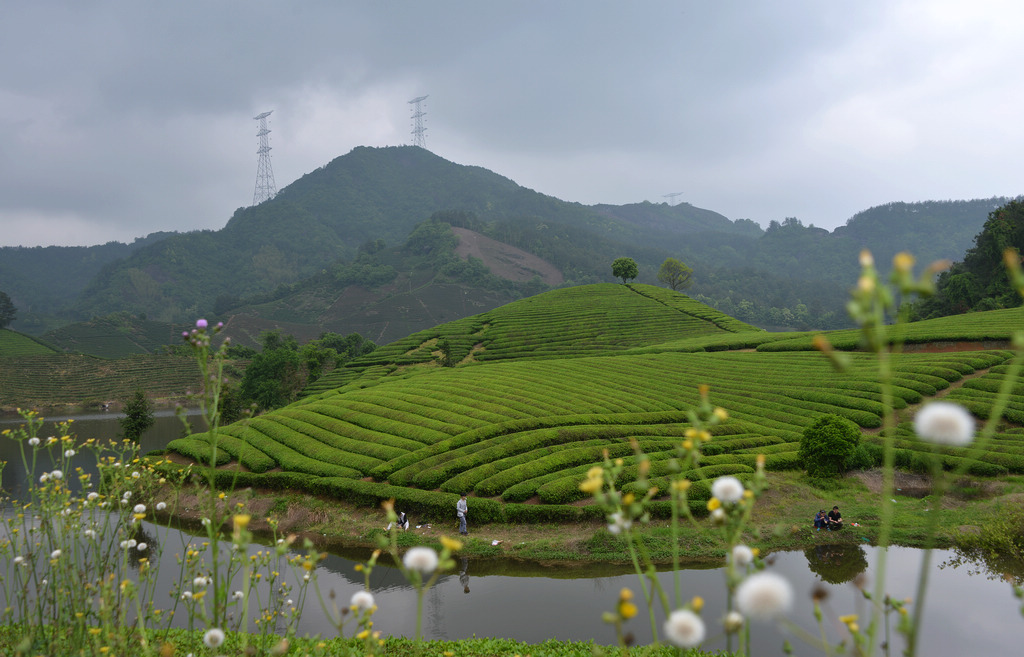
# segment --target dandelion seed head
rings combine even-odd
[[[788,612],[792,605],[793,597],[793,591],[789,581],[779,575],[769,572],[760,572],[749,577],[741,583],[736,593],[736,603],[739,610],[744,616],[758,620],[772,620]]]
[[[133,512],[137,514],[145,513],[146,509],[145,505],[143,504],[138,504],[133,508]]]
[[[62,552],[60,549],[56,549],[51,552],[50,558],[55,560],[61,557]]]
[[[166,503],[162,502],[158,502],[155,507],[157,511],[162,511],[167,508],[166,507]]]
[[[217,628],[212,628],[206,632],[203,637],[203,641],[206,646],[210,648],[215,648],[219,647],[224,643],[225,635],[221,629]]]
[[[664,627],[666,638],[674,645],[685,648],[695,647],[703,641],[705,634],[705,626],[703,620],[692,611],[685,609],[673,611],[665,622]]]
[[[144,542],[141,542],[136,545],[136,550],[140,552],[145,552],[148,548],[148,544]]]
[[[916,415],[914,419],[914,430],[922,440],[943,445],[960,446],[972,442],[975,430],[975,421],[972,415],[963,407],[953,403],[945,402],[933,402],[923,407]]]
[[[734,547],[731,554],[733,563],[738,566],[746,566],[753,562],[754,554],[752,549],[745,545],[739,544]]]
[[[369,591],[361,590],[353,594],[350,601],[351,606],[361,611],[367,610],[373,607],[374,603],[374,597]]]
[[[65,450],[64,455],[66,458],[70,458],[74,456],[77,452],[73,449],[67,449],[69,450]]]
[[[32,437],[28,439],[28,444],[33,447],[38,446],[40,443],[40,439],[37,437]]]
[[[743,496],[744,490],[743,484],[736,477],[730,476],[723,476],[715,480],[711,490],[712,496],[718,499],[724,504],[733,504],[741,500]]]
[[[426,547],[415,547],[408,550],[403,558],[403,563],[407,569],[414,570],[423,574],[429,574],[436,570],[438,563],[438,555],[433,549]]]

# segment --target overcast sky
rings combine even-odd
[[[776,0],[422,2],[397,0],[272,2],[241,0],[163,2],[42,0],[5,3],[0,28],[0,245],[92,244],[130,240],[153,231],[221,228],[237,208],[251,204],[256,181],[258,113],[271,110],[272,167],[278,189],[359,145],[379,146],[412,143],[409,99],[426,94],[426,148],[455,163],[485,167],[542,193],[582,203],[666,202],[666,194],[683,192],[676,200],[763,224],[794,215],[804,223],[834,229],[862,209],[894,201],[983,198],[1024,194],[1024,83],[1024,4],[1016,0],[859,0],[855,2]]]

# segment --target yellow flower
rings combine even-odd
[[[463,545],[462,541],[445,536],[441,536],[440,540],[444,548],[452,552],[456,552],[462,549]]]
[[[874,265],[873,257],[870,251],[865,249],[860,252],[859,261],[861,267],[870,267]]]
[[[624,601],[619,603],[618,613],[624,620],[628,620],[637,615],[638,611],[637,606],[633,603],[628,601]]]
[[[622,501],[623,505],[628,505],[632,504],[635,500],[635,495],[631,492],[624,496]]]
[[[236,530],[242,530],[246,529],[250,522],[251,516],[247,514],[237,514],[233,516],[234,526]]]
[[[721,421],[725,421],[728,417],[728,412],[724,408],[720,407],[716,407],[713,412],[715,416]]]
[[[686,479],[672,481],[672,485],[675,490],[679,492],[683,492],[689,490],[692,484],[690,480]]]
[[[693,444],[692,440],[688,439],[682,442],[682,445],[683,449],[687,450],[691,450],[693,448]]]
[[[915,262],[915,257],[906,252],[900,252],[894,256],[893,261],[894,269],[902,273],[909,273],[911,270]]]
[[[620,597],[620,601],[627,601],[632,600],[634,594],[632,592],[629,588],[621,588],[619,599]]]
[[[370,636],[370,630],[366,629],[364,629],[364,630],[356,635],[356,638],[360,640],[364,640]]]
[[[713,511],[721,507],[721,501],[717,498],[713,497],[708,500],[707,507],[708,511]]]
[[[692,439],[697,438],[698,434],[697,429],[691,427],[686,429],[684,433],[684,437]]]
[[[691,607],[694,612],[699,613],[702,609],[704,605],[704,599],[700,596],[695,596],[691,601]]]

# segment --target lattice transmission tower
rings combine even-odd
[[[270,157],[269,135],[270,131],[267,126],[267,118],[272,114],[273,110],[259,114],[252,118],[260,122],[257,134],[259,139],[257,176],[253,200],[253,205],[257,205],[276,196],[276,187]]]
[[[413,139],[413,145],[426,149],[426,144],[425,137],[426,129],[423,118],[427,114],[422,108],[423,101],[429,96],[425,95],[408,101],[409,104],[414,105],[411,116],[412,120],[412,127],[411,132]]]

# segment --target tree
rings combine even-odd
[[[682,290],[688,288],[692,283],[691,279],[693,270],[682,262],[675,258],[669,257],[664,261],[659,270],[657,277],[659,281],[667,285],[674,291]]]
[[[5,292],[0,291],[0,329],[6,328],[8,325],[16,319],[17,311],[10,298]]]
[[[614,277],[621,278],[624,284],[638,276],[638,267],[636,261],[628,257],[619,257],[612,264],[612,272]]]
[[[292,402],[306,381],[301,372],[302,358],[298,352],[287,348],[277,348],[269,351],[265,350],[256,356],[246,368],[241,384],[241,393],[244,401],[255,403],[259,411],[283,406]]]
[[[844,473],[848,470],[859,443],[861,435],[860,428],[850,420],[837,415],[825,415],[805,428],[801,439],[798,457],[809,475],[817,477],[828,477]]]
[[[139,441],[141,437],[155,422],[150,401],[143,390],[138,389],[129,399],[125,400],[124,410],[125,416],[117,419],[121,429],[122,438],[135,442]]]

